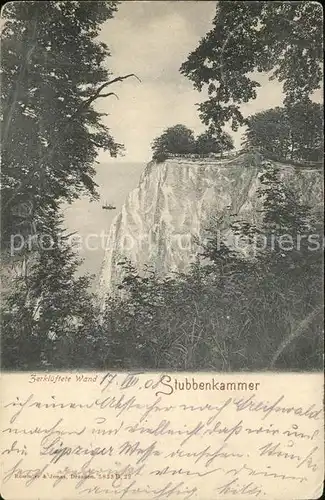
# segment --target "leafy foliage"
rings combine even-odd
[[[200,116],[205,124],[221,127],[229,120],[234,131],[245,122],[239,106],[255,98],[260,84],[251,76],[254,71],[269,73],[272,79],[276,78],[283,83],[283,90],[285,94],[285,106],[304,101],[322,84],[322,9],[320,4],[311,1],[297,2],[238,1],[228,2],[218,2],[212,28],[182,65],[180,71],[190,79],[199,91],[206,86],[208,93],[208,100],[199,105]]]
[[[297,198],[297,193],[283,184],[276,168],[265,168],[258,194],[263,201],[262,220],[258,227],[238,219],[233,222],[232,229],[243,240],[252,258],[245,257],[237,248],[231,248],[222,234],[212,229],[207,243],[202,244],[201,254],[188,273],[174,273],[168,277],[161,278],[149,267],[142,274],[126,259],[118,263],[124,270],[124,277],[119,287],[121,295],[107,298],[107,309],[100,323],[98,313],[85,292],[85,281],[70,282],[72,269],[65,256],[65,247],[53,250],[53,267],[48,268],[48,275],[44,275],[44,268],[35,267],[35,283],[45,280],[44,294],[39,307],[40,315],[36,319],[25,307],[13,309],[4,319],[9,329],[4,341],[5,352],[9,352],[7,367],[14,366],[18,359],[22,368],[33,360],[34,366],[133,369],[245,371],[272,369],[313,370],[322,368],[322,282],[320,270],[322,265],[322,218]],[[15,336],[10,330],[14,318],[19,320],[21,331]],[[50,298],[47,286],[53,279],[59,292]],[[53,272],[59,258],[63,272],[60,278]],[[25,358],[26,335],[29,339],[28,349],[33,349],[33,357],[27,349]],[[43,334],[50,329],[53,333],[50,338]],[[34,282],[32,277],[29,288],[32,292]],[[55,308],[49,316],[47,308]],[[22,290],[26,291],[26,284],[21,283]],[[288,234],[292,242],[288,246]],[[76,303],[70,297],[78,297]],[[77,324],[72,317],[79,318]]]
[[[207,155],[210,153],[222,153],[230,150],[234,148],[232,137],[228,133],[221,131],[215,133],[212,127],[196,138],[194,136],[194,132],[183,125],[176,125],[165,130],[162,135],[158,137],[154,140],[152,145],[153,155],[153,159],[158,162],[162,162],[167,158],[169,154],[174,154],[178,155],[191,154]]]
[[[195,152],[198,154],[203,155],[211,153],[221,153],[232,150],[234,146],[232,137],[227,132],[222,132],[216,135],[210,130],[208,130],[197,137],[195,143]]]
[[[177,154],[185,154],[194,152],[195,145],[195,141],[193,131],[183,125],[179,124],[172,127],[167,128],[162,135],[158,137],[154,140],[152,145],[153,155],[154,160],[162,161],[166,158],[168,153]]]
[[[96,185],[93,179],[95,171],[93,165],[100,147],[116,157],[122,146],[115,142],[108,129],[101,121],[101,114],[86,102],[111,75],[105,65],[105,59],[110,56],[109,47],[97,40],[101,24],[114,16],[118,2],[79,2],[49,1],[44,2],[8,2],[2,11],[5,22],[2,35],[1,97],[2,101],[2,180],[2,236],[3,248],[8,244],[10,236],[20,230],[21,217],[17,217],[17,211],[21,213],[21,205],[28,205],[30,221],[47,217],[48,210],[57,209],[60,202],[72,200],[85,193],[96,197]]]
[[[101,121],[102,115],[93,108],[94,99],[112,96],[112,92],[103,92],[106,87],[133,75],[112,78],[105,61],[111,55],[108,47],[97,39],[102,23],[112,18],[117,9],[117,1],[85,2],[46,1],[7,3],[2,11],[5,22],[2,32],[1,49],[1,75],[2,125],[1,178],[2,256],[8,259],[5,265],[9,270],[9,285],[2,299],[2,364],[4,368],[37,368],[67,366],[70,361],[80,365],[86,354],[88,334],[96,317],[96,310],[89,290],[90,276],[76,278],[75,273],[79,263],[62,230],[60,206],[63,201],[70,202],[84,193],[96,199],[96,185],[93,178],[95,172],[94,165],[99,149],[104,149],[115,157],[123,148],[115,142],[108,129]],[[22,244],[19,252],[8,258],[11,239],[17,237]],[[18,273],[15,277],[10,268],[17,264]]]
[[[266,110],[249,117],[248,122],[248,129],[245,135],[245,145],[256,147],[263,152],[269,155],[283,159],[305,161],[321,161],[323,156],[323,106],[309,101],[298,103],[291,107],[282,108],[278,107],[273,109]]]
[[[43,368],[47,366],[66,367],[74,357],[74,352],[79,352],[79,357],[74,360],[82,363],[81,351],[83,346],[77,346],[76,342],[86,336],[85,327],[88,332],[95,314],[92,302],[92,296],[88,291],[92,276],[75,277],[75,272],[80,263],[73,250],[67,234],[61,229],[62,219],[54,212],[47,217],[47,226],[39,233],[47,237],[34,237],[32,247],[28,253],[23,247],[20,252],[24,257],[24,272],[13,278],[11,285],[11,292],[6,298],[3,305],[2,319],[2,364],[4,368],[30,369]]]

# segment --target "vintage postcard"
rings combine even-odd
[[[304,500],[321,498],[324,478],[323,299],[323,12],[319,2],[211,1],[44,1],[7,2],[1,9],[1,334],[0,491],[2,500],[97,500],[214,500],[219,499]]]

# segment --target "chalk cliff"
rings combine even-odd
[[[259,155],[254,153],[239,153],[234,156],[222,159],[212,158],[171,158],[162,163],[150,162],[143,171],[137,188],[129,194],[119,214],[112,223],[106,243],[106,250],[99,281],[99,298],[102,303],[106,293],[113,293],[121,277],[121,268],[117,264],[124,255],[140,270],[147,264],[163,275],[175,270],[185,271],[197,252],[196,237],[202,238],[213,217],[224,216],[225,224],[230,223],[232,214],[238,214],[241,218],[258,223],[260,201],[256,194],[260,184],[259,177],[264,168]],[[305,201],[314,205],[322,205],[322,175],[317,169],[274,163],[280,167],[284,182],[293,183],[298,195]]]

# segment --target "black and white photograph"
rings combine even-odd
[[[321,4],[313,1],[286,2],[282,1],[44,1],[10,1],[1,8],[1,371],[8,372],[98,371],[217,372],[320,372],[323,368],[323,249],[323,13]]]

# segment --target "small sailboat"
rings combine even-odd
[[[110,204],[109,204],[106,202],[103,206],[102,204],[102,209],[107,210],[115,210],[116,208],[116,207]]]

